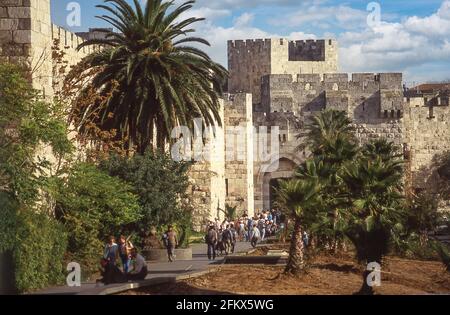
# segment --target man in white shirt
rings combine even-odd
[[[260,232],[257,226],[255,225],[254,225],[252,230],[251,237],[251,244],[255,249],[257,244],[257,243],[261,237]]]
[[[129,271],[127,275],[127,279],[130,280],[144,280],[147,275],[148,271],[147,264],[143,256],[138,253],[136,248],[132,248],[131,251],[132,262]]]

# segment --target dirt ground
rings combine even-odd
[[[306,273],[297,277],[288,276],[283,274],[283,266],[252,265],[221,265],[217,271],[204,276],[175,283],[137,290],[123,293],[129,295],[178,295],[183,294],[196,295],[237,294],[266,295],[351,295],[358,291],[362,283],[362,275],[361,268],[349,255],[329,256],[321,255],[313,259]],[[387,257],[382,268],[382,279],[381,286],[375,288],[376,294],[387,295],[450,294],[450,273],[446,272],[440,262],[420,261],[403,259],[395,257]]]

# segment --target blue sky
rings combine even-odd
[[[370,13],[366,7],[373,1],[350,0],[344,1],[328,0],[198,0],[190,14],[199,17],[204,17],[208,20],[197,25],[199,35],[209,40],[212,46],[206,49],[213,58],[226,66],[226,40],[231,39],[243,39],[277,37],[285,37],[293,39],[324,38],[337,38],[340,49],[340,72],[373,72],[396,71],[404,72],[406,84],[411,85],[419,82],[449,80],[450,76],[450,0],[378,0],[381,10],[381,21],[375,25],[368,25],[367,18]],[[103,0],[52,0],[53,22],[72,31],[83,31],[91,27],[106,26],[94,16],[104,13],[94,5],[101,4]],[[72,2],[79,2],[81,10],[81,27],[69,27],[65,21],[69,13],[66,6]]]

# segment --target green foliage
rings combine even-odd
[[[225,215],[225,217],[231,220],[235,220],[236,219],[237,211],[237,206],[235,206],[233,207],[228,204],[225,205],[225,210],[221,210]]]
[[[17,243],[14,249],[14,256],[16,271],[16,284],[19,291],[28,291],[45,287],[61,283],[64,279],[64,257],[67,245],[67,236],[63,226],[54,219],[45,214],[39,213],[25,209],[19,212],[17,218]]]
[[[69,259],[82,264],[82,269],[88,275],[95,270],[102,252],[102,244],[109,235],[117,235],[126,225],[134,223],[141,219],[140,210],[137,197],[131,191],[131,187],[120,179],[110,176],[93,165],[85,163],[78,163],[70,170],[67,177],[61,178],[55,178],[52,184],[52,192],[56,202],[56,216],[64,224],[68,234],[68,251]]]
[[[305,143],[299,147],[301,149],[308,148],[313,154],[314,158],[325,161],[329,163],[341,163],[352,158],[356,155],[357,151],[356,141],[354,135],[354,129],[352,126],[352,121],[347,117],[345,112],[332,110],[326,110],[312,117],[312,121],[306,126],[306,133],[298,135],[299,139],[305,137]]]
[[[159,148],[163,149],[164,141],[169,140],[171,130],[179,124],[193,128],[193,118],[202,117],[207,126],[220,121],[219,108],[219,98],[227,71],[220,65],[212,61],[208,55],[200,49],[189,45],[210,45],[207,41],[201,38],[189,36],[195,31],[191,26],[203,18],[193,18],[183,19],[182,15],[188,13],[195,1],[188,1],[175,6],[174,1],[148,0],[145,6],[134,0],[134,8],[123,0],[109,0],[108,4],[96,6],[108,12],[100,18],[119,31],[106,33],[106,39],[89,40],[80,45],[78,49],[91,45],[102,45],[106,48],[87,57],[81,65],[92,74],[91,84],[81,91],[81,95],[93,89],[107,98],[106,102],[83,103],[77,102],[74,107],[72,119],[76,126],[83,132],[89,131],[89,125],[94,124],[104,130],[117,129],[119,138],[123,139],[129,149],[136,147],[139,153],[143,154],[152,141],[154,126],[156,126]]]
[[[45,189],[50,172],[50,164],[45,155],[51,150],[56,159],[61,159],[71,153],[73,148],[67,136],[67,130],[60,106],[44,102],[32,87],[26,75],[26,71],[18,66],[6,63],[0,63],[0,207],[1,211],[0,222],[0,252],[13,252],[15,263],[16,289],[23,291],[42,287],[57,283],[61,276],[61,265],[65,248],[65,237],[61,227],[52,219],[38,213],[38,205],[45,207],[44,202],[40,202],[41,192]],[[39,149],[46,146],[45,153],[41,153]]]
[[[0,191],[6,191],[12,194],[21,203],[32,205],[35,201],[39,190],[45,183],[46,175],[49,169],[49,163],[45,157],[36,154],[39,146],[45,145],[52,149],[56,158],[61,158],[71,152],[72,146],[67,137],[67,129],[58,106],[40,100],[37,93],[25,78],[24,70],[14,65],[0,63],[0,187]]]
[[[329,110],[319,113],[313,117],[311,123],[307,125],[305,134],[298,135],[301,137],[305,137],[304,146],[314,154],[311,158],[314,162],[308,161],[303,164],[297,169],[296,176],[301,179],[310,178],[315,178],[320,184],[323,207],[315,212],[315,216],[311,219],[311,223],[309,227],[309,232],[314,234],[317,240],[318,246],[326,246],[330,249],[334,248],[338,242],[343,242],[342,224],[346,222],[343,218],[343,213],[345,210],[345,201],[342,197],[346,190],[346,188],[341,177],[345,163],[349,161],[355,160],[359,152],[355,137],[353,133],[354,129],[351,124],[351,121],[344,112]]]
[[[168,155],[157,152],[148,151],[143,155],[136,155],[130,158],[125,158],[117,156],[113,156],[108,160],[101,163],[101,167],[111,175],[118,177],[131,185],[134,193],[138,196],[141,209],[142,219],[136,223],[135,230],[148,230],[154,225],[158,230],[167,225],[181,224],[185,227],[190,225],[190,215],[192,214],[183,207],[181,201],[187,198],[186,192],[189,184],[187,173],[190,163],[173,161]]]
[[[320,193],[322,187],[317,178],[312,177],[306,178],[307,177],[300,179],[294,179],[286,181],[280,181],[280,186],[277,192],[277,205],[295,219],[301,221],[304,227],[309,227],[309,225],[315,221],[315,217],[322,207],[322,199]],[[306,163],[309,168],[315,168],[314,161],[310,160]]]
[[[19,206],[17,202],[14,197],[7,193],[0,191],[0,209],[1,213],[0,218],[0,237],[1,241],[0,244],[0,253],[8,251],[13,249],[16,243],[17,212]]]
[[[433,242],[432,243],[432,247],[438,254],[442,262],[446,268],[446,270],[450,272],[450,247],[449,249],[448,245],[445,245],[437,241]]]
[[[402,218],[405,214],[405,210],[402,206],[403,197],[401,191],[402,175],[400,166],[402,162],[398,160],[393,160],[383,161],[381,155],[375,158],[372,156],[368,157],[362,156],[357,161],[347,164],[342,177],[348,190],[347,195],[349,203],[346,214],[347,214],[345,230],[346,236],[352,241],[356,248],[358,259],[366,262],[376,261],[381,262],[382,256],[387,253],[389,242],[391,239],[391,234],[395,226],[402,222]]]
[[[418,232],[425,235],[428,233],[426,232],[434,231],[438,226],[442,220],[442,213],[438,212],[439,199],[435,196],[427,192],[423,192],[416,195],[414,195],[410,205],[407,212],[406,221],[404,225],[407,230],[407,233]]]

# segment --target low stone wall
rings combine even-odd
[[[144,251],[143,254],[144,258],[145,257],[147,261],[154,262],[167,262],[168,258],[167,249],[150,249],[152,250]],[[175,249],[175,259],[178,260],[192,260],[193,257],[192,248],[187,248],[185,249]]]

